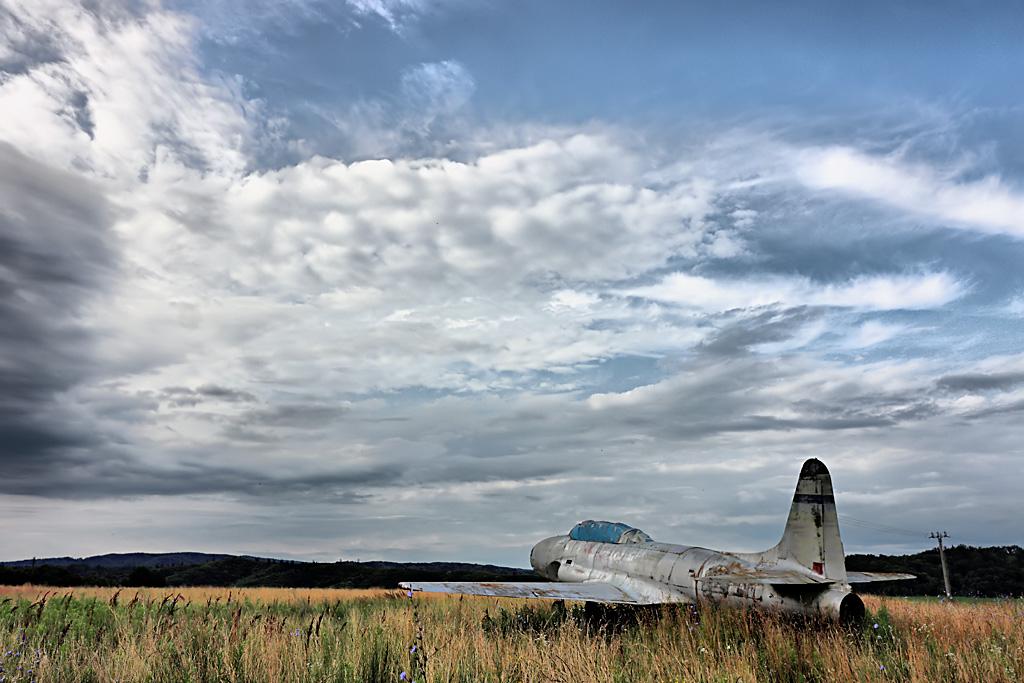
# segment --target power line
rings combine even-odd
[[[915,538],[932,537],[929,533],[898,528],[857,519],[844,515],[838,515],[845,525],[850,525],[864,528],[870,530]],[[964,538],[957,536],[961,544],[978,547],[982,547],[983,544],[973,540]]]
[[[880,532],[917,538],[927,538],[929,533],[906,529],[880,524],[858,519],[844,515],[837,515],[845,523],[864,528]]]

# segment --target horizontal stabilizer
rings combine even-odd
[[[828,584],[836,581],[819,575],[789,570],[746,568],[733,568],[732,572],[701,577],[697,577],[697,581],[707,581],[743,584],[801,585]]]
[[[917,577],[911,574],[901,573],[860,572],[847,571],[847,581],[850,583],[863,583],[877,581],[886,581],[912,579]]]
[[[498,597],[525,598],[537,598],[559,600],[592,601],[608,603],[641,604],[638,600],[611,584],[598,582],[582,583],[536,582],[403,582],[399,584],[405,590]]]

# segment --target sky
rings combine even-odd
[[[1018,2],[671,2],[440,0],[0,0],[0,560],[123,552],[205,551],[311,560],[467,561],[526,567],[530,546],[587,518],[627,522],[662,541],[739,551],[765,550],[779,540],[802,461],[815,456],[831,468],[846,552],[911,553],[935,547],[928,533],[946,530],[951,544],[1022,545],[1024,350],[1024,17]]]

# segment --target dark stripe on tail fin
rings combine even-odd
[[[817,504],[830,503],[835,504],[834,496],[830,495],[826,496],[822,495],[804,494],[794,494],[794,502],[813,504]]]

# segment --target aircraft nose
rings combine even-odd
[[[536,572],[541,575],[550,578],[548,575],[548,569],[551,562],[556,559],[554,547],[559,539],[558,537],[545,539],[535,545],[531,551],[531,565]]]
[[[542,564],[539,563],[538,554],[539,556],[539,549],[542,543],[538,543],[531,548],[530,559],[531,565],[534,570],[539,573],[541,572]]]

